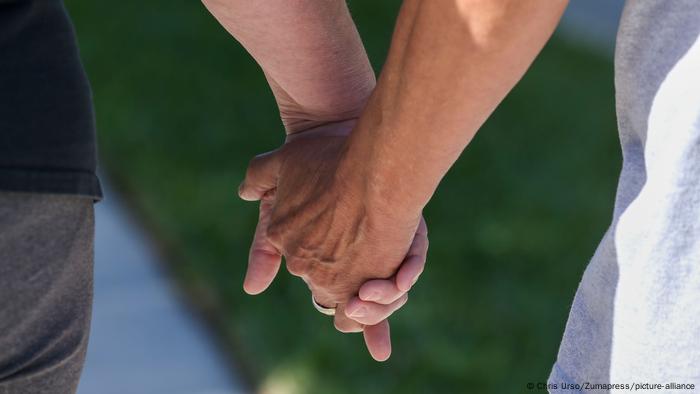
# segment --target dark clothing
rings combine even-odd
[[[96,174],[96,157],[95,126],[90,86],[80,61],[74,31],[61,0],[0,0],[0,190],[84,195],[99,199],[102,193]]]
[[[88,340],[92,298],[93,243],[94,231],[93,201],[101,198],[100,184],[95,174],[96,166],[95,124],[89,84],[80,61],[74,31],[61,0],[0,0],[0,394],[72,394],[76,390],[84,360]]]
[[[75,394],[85,357],[89,334],[93,288],[93,256],[94,216],[92,199],[73,195],[60,195],[29,193],[0,193],[0,394]]]

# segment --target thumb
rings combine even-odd
[[[264,291],[271,283],[274,279],[281,265],[281,255],[268,239],[266,234],[274,198],[269,194],[264,197],[260,203],[260,214],[249,256],[248,266],[243,286],[245,292],[252,295],[258,294]]]
[[[254,157],[250,162],[246,171],[246,175],[244,181],[239,185],[238,194],[241,199],[248,201],[256,201],[261,199],[266,192],[276,187],[281,165],[281,150],[277,149]]]

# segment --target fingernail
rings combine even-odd
[[[364,298],[365,301],[378,301],[381,297],[380,293],[378,291],[374,291],[370,293],[365,297]]]
[[[412,286],[416,283],[420,276],[420,274],[416,275],[412,280],[411,285]]]
[[[365,316],[367,312],[367,309],[364,307],[359,307],[359,308],[352,312],[349,316],[349,317],[354,318],[361,318]]]

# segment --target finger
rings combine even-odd
[[[417,280],[424,269],[429,244],[427,230],[427,226],[423,217],[421,220],[413,241],[405,260],[399,268],[395,279],[397,288],[404,292],[408,291]]]
[[[272,207],[273,199],[269,197],[265,197],[260,203],[260,210],[259,219],[250,251],[249,256],[248,266],[243,286],[245,292],[252,295],[258,294],[264,291],[271,283],[279,270],[281,263],[281,255],[277,249],[270,243],[266,235],[266,229],[268,225]]]
[[[394,278],[389,279],[376,279],[365,282],[360,288],[358,294],[361,301],[374,302],[385,305],[393,303],[406,293],[397,288]]]
[[[345,311],[346,316],[356,322],[366,325],[375,325],[387,318],[393,313],[404,305],[407,301],[409,295],[405,294],[394,302],[388,305],[384,305],[372,302],[365,302],[356,297],[354,297],[346,304]]]
[[[369,280],[362,285],[359,290],[359,298],[364,301],[369,301],[381,304],[391,304],[397,300],[410,289],[423,271],[426,259],[428,246],[427,227],[425,220],[422,218],[406,257],[400,266],[398,271],[394,278],[390,279],[381,279]]]
[[[241,199],[248,201],[256,201],[261,199],[266,192],[276,187],[280,168],[281,168],[281,152],[279,149],[256,156],[251,160],[246,171],[245,180],[239,185],[238,194]]]
[[[363,325],[347,317],[344,311],[344,304],[338,304],[336,307],[336,312],[334,318],[334,325],[337,330],[344,333],[352,333],[359,332],[363,331]]]
[[[418,256],[414,255],[407,258],[402,265],[396,275],[396,287],[399,291],[406,292],[415,284],[424,269],[425,259],[423,256]]]
[[[391,349],[390,328],[388,320],[385,320],[376,325],[370,326],[365,326],[363,333],[365,342],[370,355],[377,361],[384,362],[391,356]]]

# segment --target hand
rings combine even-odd
[[[427,226],[425,221],[423,217],[407,254],[395,276],[388,279],[373,279],[364,283],[360,288],[357,296],[352,297],[345,307],[345,315],[361,324],[366,327],[375,325],[390,316],[395,311],[391,307],[396,301],[403,300],[402,305],[407,299],[407,293],[416,282],[423,271],[426,260],[428,247]]]
[[[286,144],[280,149],[257,157],[252,161],[239,192],[242,198],[249,200],[261,199],[260,218],[253,243],[244,287],[247,292],[256,294],[266,289],[278,271],[282,254],[286,257],[288,271],[306,280],[317,302],[324,305],[337,307],[335,326],[344,333],[364,330],[369,352],[379,361],[388,358],[390,351],[388,323],[383,320],[406,301],[405,293],[423,269],[427,247],[427,236],[424,223],[419,229],[420,213],[401,216],[383,214],[380,204],[368,200],[363,192],[368,187],[366,179],[358,179],[342,169],[342,153],[345,137],[310,135]],[[370,298],[378,291],[377,303],[357,298],[352,300],[348,314],[357,314],[364,306],[366,314],[352,320],[345,315],[345,304],[367,279],[391,277],[410,250],[402,268],[392,280],[370,281],[364,287],[359,296]]]
[[[390,356],[391,350],[388,317],[404,305],[408,298],[407,293],[422,273],[426,261],[428,245],[427,228],[425,221],[422,217],[420,224],[408,253],[395,276],[388,279],[373,279],[366,282],[359,288],[359,296],[352,297],[345,307],[345,315],[364,326],[363,332],[367,347],[373,357],[378,361],[384,361]],[[361,313],[356,312],[364,308]]]

